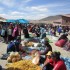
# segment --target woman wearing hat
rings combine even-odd
[[[51,59],[52,52],[50,50],[46,55],[46,59],[42,68],[42,70],[52,70],[53,68],[52,64],[50,63],[49,63]]]
[[[44,66],[48,64],[49,62],[51,65],[52,67],[53,65],[53,69],[51,70],[67,70],[66,67],[66,66],[63,60],[60,59],[60,52],[53,52],[51,56],[52,60],[51,58],[49,61],[50,62],[46,61],[43,67],[44,69]],[[47,70],[46,68],[45,70]]]
[[[69,35],[67,34],[62,34],[58,40],[59,40],[63,39],[67,41],[68,40],[67,36]]]
[[[63,60],[61,60],[60,55],[61,55],[60,52],[53,52],[51,58],[52,56],[52,61],[51,61],[53,64],[53,68],[54,66],[53,70],[67,70],[66,67],[66,66]]]

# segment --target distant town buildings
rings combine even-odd
[[[38,24],[52,24],[56,26],[56,25],[69,26],[70,26],[70,14],[64,14],[66,15],[61,15],[51,16],[38,20],[30,20],[29,23]],[[0,17],[0,23],[5,23],[6,21],[6,19],[2,17]]]
[[[66,14],[68,15],[61,15],[51,16],[44,18],[40,20],[31,20],[30,23],[39,24],[40,23],[47,24],[60,25],[64,25],[62,26],[69,25],[70,25],[70,14]]]

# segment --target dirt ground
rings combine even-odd
[[[54,43],[56,42],[54,40],[53,43],[50,43],[52,47],[53,51],[60,51],[61,52],[61,56],[65,57],[70,58],[70,52],[69,52],[65,50],[62,50],[64,49],[56,46],[55,45]],[[7,44],[0,42],[0,56],[1,58],[2,54],[5,54],[6,53],[7,45]],[[0,58],[0,66],[1,64],[4,69],[6,67],[4,66],[8,63],[7,62],[6,60],[1,60]],[[52,39],[52,37],[48,36],[46,36],[50,39]],[[70,40],[70,35],[68,37]]]

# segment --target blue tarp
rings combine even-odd
[[[19,19],[15,21],[22,24],[24,24],[28,23],[30,22],[24,19]]]
[[[6,22],[18,23],[25,24],[29,23],[30,22],[24,19],[22,19],[12,20],[8,19],[10,20],[6,20]]]
[[[10,22],[15,23],[16,20],[15,20],[10,19],[6,20],[6,22]]]
[[[60,58],[64,61],[67,68],[67,70],[70,70],[70,58],[62,57]]]

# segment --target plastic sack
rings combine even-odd
[[[65,45],[64,44],[64,49],[68,51],[70,51],[70,41],[67,41]]]
[[[63,39],[60,40],[55,43],[56,46],[63,47],[65,43],[65,40]]]
[[[40,57],[38,52],[36,52],[35,55],[34,59],[33,57],[32,63],[36,65],[39,64]]]

